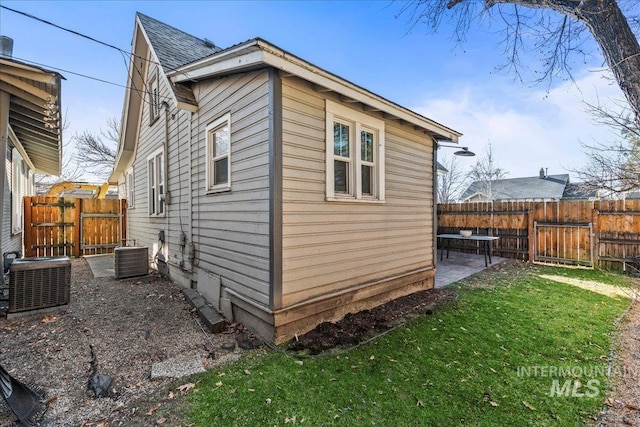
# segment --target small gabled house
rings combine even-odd
[[[142,14],[136,14],[129,80],[123,111],[121,138],[111,179],[128,202],[127,238],[147,247],[154,266],[183,286],[195,288],[230,321],[240,321],[266,339],[280,344],[324,321],[335,321],[349,313],[371,308],[408,293],[432,287],[435,273],[434,212],[435,139],[457,142],[459,133],[355,85],[259,38],[222,49]]]
[[[61,171],[62,144],[61,135],[61,74],[12,59],[13,39],[0,35],[2,50],[0,57],[0,151],[5,159],[0,174],[0,188],[2,203],[0,210],[2,221],[0,245],[0,254],[15,252],[23,253],[23,197],[35,194],[34,173],[59,175]]]
[[[548,175],[544,168],[540,168],[538,176],[493,180],[489,182],[476,181],[470,184],[461,197],[461,202],[504,201],[571,200],[592,199],[597,197],[596,192],[583,189],[578,183],[570,183],[570,178],[568,174]]]

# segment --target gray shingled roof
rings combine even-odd
[[[548,175],[543,178],[539,176],[496,180],[492,182],[492,194],[494,200],[511,200],[534,199],[561,199],[569,180],[569,174],[560,174],[558,175]],[[463,201],[477,193],[484,195],[486,186],[481,182],[477,181],[471,184],[461,197]]]
[[[203,40],[175,28],[152,18],[137,11],[137,16],[141,23],[152,47],[156,54],[165,72],[171,71],[184,65],[198,60],[211,55],[222,50],[221,48],[209,45]]]

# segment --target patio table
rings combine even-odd
[[[447,252],[447,260],[449,257],[449,252],[450,242],[453,240],[468,240],[481,242],[483,244],[481,246],[483,250],[485,263],[485,267],[487,267],[488,263],[492,263],[491,257],[492,249],[492,242],[499,239],[499,237],[480,235],[472,235],[469,237],[465,237],[459,234],[440,234],[436,236],[442,241],[441,247],[440,260],[442,261],[443,257],[443,253],[446,248]]]

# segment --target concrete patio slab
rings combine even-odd
[[[435,287],[440,288],[461,280],[467,277],[477,273],[485,269],[484,259],[483,255],[470,254],[451,251],[448,258],[445,258],[441,261],[437,259],[437,268],[435,280]],[[496,265],[508,259],[494,256],[492,258],[493,263],[488,266]]]
[[[115,277],[115,263],[113,254],[104,254],[102,255],[92,255],[84,256],[95,278],[96,277]]]

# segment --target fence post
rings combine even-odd
[[[76,258],[81,256],[80,250],[81,252],[81,240],[82,232],[81,234],[82,222],[81,216],[82,206],[82,198],[75,198],[75,224],[74,235],[73,254]]]
[[[592,207],[592,224],[593,224],[591,240],[592,240],[592,249],[593,265],[595,268],[599,268],[599,234],[600,228],[599,219],[600,213],[598,209]]]
[[[127,232],[126,228],[127,220],[127,199],[121,199],[120,204],[120,244],[126,247]]]
[[[535,254],[535,247],[534,224],[534,217],[533,212],[530,208],[527,212],[528,220],[528,252],[529,262],[533,262]]]
[[[24,244],[25,252],[24,257],[28,257],[32,256],[31,251],[33,237],[32,216],[32,198],[29,196],[25,196],[23,200],[23,205],[24,213],[23,217],[24,223],[23,228]]]

